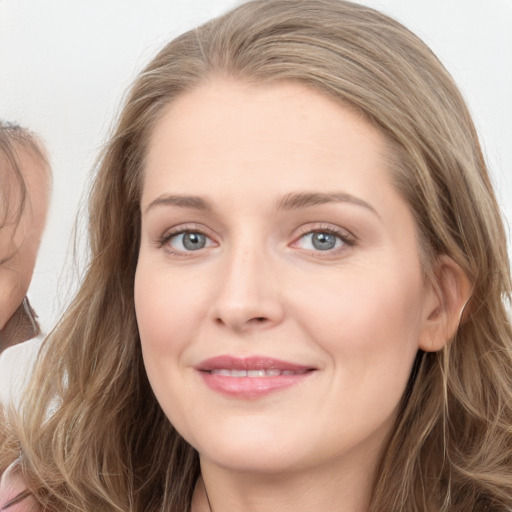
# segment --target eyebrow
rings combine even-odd
[[[378,212],[367,202],[353,195],[342,192],[327,193],[317,192],[301,192],[287,194],[278,201],[276,206],[277,210],[293,210],[311,207],[331,203],[348,203],[363,207],[372,212],[380,218]],[[146,214],[150,210],[158,206],[172,206],[207,211],[213,211],[212,205],[207,200],[200,196],[184,195],[174,195],[164,194],[152,201],[145,209]]]
[[[291,193],[286,195],[278,201],[277,208],[281,210],[289,210],[305,208],[331,203],[348,203],[363,207],[371,211],[380,218],[380,216],[372,205],[358,197],[342,192],[327,193],[317,192],[303,192],[301,193]]]
[[[154,200],[146,207],[145,212],[146,213],[157,206],[173,206],[208,211],[212,210],[210,203],[203,198],[198,196],[182,195],[172,195],[164,194]]]

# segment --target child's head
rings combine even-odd
[[[34,134],[19,126],[10,123],[0,122],[0,290],[0,329],[1,331],[21,303],[27,292],[32,276],[48,210],[51,179],[51,174],[47,156],[41,143]]]

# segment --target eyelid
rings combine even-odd
[[[167,229],[155,242],[158,247],[166,249],[169,253],[179,256],[190,256],[196,253],[201,253],[203,248],[204,249],[220,245],[216,238],[211,232],[211,230],[200,224],[190,223],[177,225]],[[300,249],[298,246],[299,241],[306,235],[316,233],[326,233],[331,234],[339,238],[342,242],[342,246],[337,248],[329,249],[324,251],[303,249],[316,255],[326,257],[334,255],[356,245],[358,238],[346,229],[336,225],[325,223],[308,223],[297,228],[293,241],[289,244],[291,247]],[[167,244],[173,237],[188,232],[198,233],[205,236],[212,244],[196,251],[181,251],[171,247]]]
[[[156,243],[158,247],[166,249],[170,254],[180,256],[189,256],[196,252],[201,252],[201,248],[196,251],[184,251],[178,250],[169,246],[169,243],[172,238],[178,235],[186,233],[197,233],[205,236],[209,240],[214,243],[203,249],[213,246],[217,246],[218,242],[214,238],[209,230],[200,225],[187,223],[174,226],[166,230],[162,235],[157,238]]]
[[[339,238],[343,243],[341,247],[323,251],[319,250],[306,250],[314,254],[327,257],[354,246],[357,242],[357,238],[352,233],[345,229],[335,225],[322,223],[317,223],[315,224],[307,224],[298,228],[298,232],[290,246],[293,247],[297,247],[298,243],[307,235],[317,233],[326,233],[331,234]]]

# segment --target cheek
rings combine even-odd
[[[314,324],[315,334],[311,333],[331,359],[333,384],[330,389],[330,403],[344,403],[342,407],[326,411],[326,416],[331,416],[334,424],[346,424],[354,433],[370,431],[382,424],[384,420],[393,418],[405,390],[418,348],[418,340],[421,323],[421,295],[415,288],[415,279],[397,282],[388,275],[367,274],[367,279],[345,279],[343,289],[317,305]],[[324,312],[319,314],[323,306]]]
[[[181,303],[179,290],[173,289],[172,284],[163,279],[164,273],[152,271],[150,264],[148,267],[140,266],[136,270],[134,294],[135,308],[144,365],[149,382],[157,400],[170,421],[174,420],[171,415],[179,398],[175,391],[180,389],[180,359],[186,344],[186,330],[190,323],[188,319],[183,317],[183,310],[176,312]]]
[[[134,299],[137,320],[145,369],[153,391],[162,408],[171,421],[174,421],[170,414],[175,408],[169,406],[176,403],[180,395],[174,392],[179,389],[181,376],[180,365],[181,355],[186,347],[186,341],[188,337],[188,328],[195,323],[186,314],[191,311],[185,307],[182,288],[173,287],[171,279],[165,277],[165,272],[153,264],[146,264],[143,259],[139,264],[135,276]]]
[[[190,282],[182,276],[177,280],[164,268],[160,268],[153,263],[146,264],[143,259],[138,265],[135,277],[134,297],[136,314],[143,350],[147,353],[163,354],[179,350],[182,338],[196,325],[193,319],[197,314],[198,304],[194,299],[197,295],[197,283]]]
[[[179,405],[182,399],[183,380],[187,375],[187,365],[185,361],[185,355],[191,341],[197,337],[197,332],[200,327],[200,319],[204,317],[204,294],[196,273],[179,273],[179,277],[162,264],[142,254],[135,275],[134,302],[144,364],[149,381],[157,399],[171,422],[181,424],[182,410],[186,410],[186,404]]]
[[[162,294],[161,283],[150,273],[146,271],[144,266],[138,265],[135,276],[134,299],[136,315],[141,341],[143,349],[151,348],[155,349],[165,341],[167,329],[167,316],[162,314],[164,304]]]
[[[401,373],[401,380],[409,373],[411,364],[418,347],[422,315],[422,286],[419,272],[401,272],[393,273],[388,265],[385,272],[372,271],[371,268],[351,269],[344,275],[326,285],[322,292],[304,297],[304,302],[310,305],[303,310],[303,328],[308,329],[312,338],[328,352],[333,360],[354,378],[359,378],[367,374],[372,374],[372,381],[379,373],[388,374],[391,366]],[[349,361],[355,364],[344,364]]]

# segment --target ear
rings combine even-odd
[[[453,338],[461,322],[465,307],[470,299],[472,291],[472,284],[463,270],[453,259],[446,255],[441,255],[436,260],[433,271],[433,282],[427,283],[427,293],[422,330],[419,341],[419,348],[426,352],[432,352],[440,350]]]

